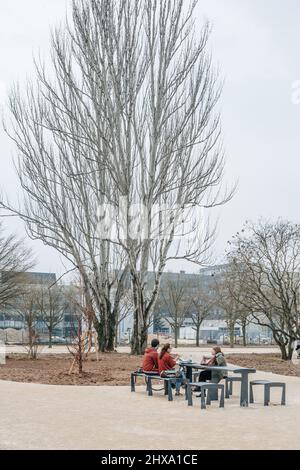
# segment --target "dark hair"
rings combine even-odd
[[[160,354],[159,358],[160,357],[161,360],[165,354],[171,346],[168,342],[167,344],[164,345],[161,350]]]
[[[224,357],[224,355],[220,347],[218,346],[214,346],[213,348],[216,353],[216,354],[221,353]]]
[[[151,342],[151,347],[156,348],[159,344],[159,340],[155,338],[155,340],[154,338]]]

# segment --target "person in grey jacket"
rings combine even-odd
[[[212,366],[226,367],[227,365],[225,357],[220,347],[216,346],[212,348],[212,353],[210,357],[203,356],[202,364]],[[219,383],[223,378],[227,377],[226,371],[222,371],[216,370],[210,369],[212,370],[205,370],[200,373],[199,378],[199,382],[211,381],[215,383]],[[195,390],[199,392],[199,389]]]

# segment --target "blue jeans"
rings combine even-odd
[[[176,389],[176,392],[180,392],[181,385],[185,382],[186,378],[184,371],[182,370],[178,371],[180,372],[180,377],[175,377],[175,371],[171,370],[169,371],[165,371],[163,374],[163,376],[172,378],[173,376],[174,378],[175,379],[171,380],[171,384],[174,384]]]

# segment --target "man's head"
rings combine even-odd
[[[151,343],[151,347],[157,349],[159,346],[159,340],[155,338],[156,339],[153,339]]]

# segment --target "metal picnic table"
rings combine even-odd
[[[222,367],[220,366],[211,366],[189,361],[178,361],[179,365],[185,367],[186,371],[186,378],[191,382],[193,382],[193,369],[200,370],[212,370],[219,371],[232,372],[236,374],[241,374],[241,383],[240,406],[243,407],[247,407],[249,402],[249,374],[256,373],[256,369],[252,368],[237,367],[231,366]]]

